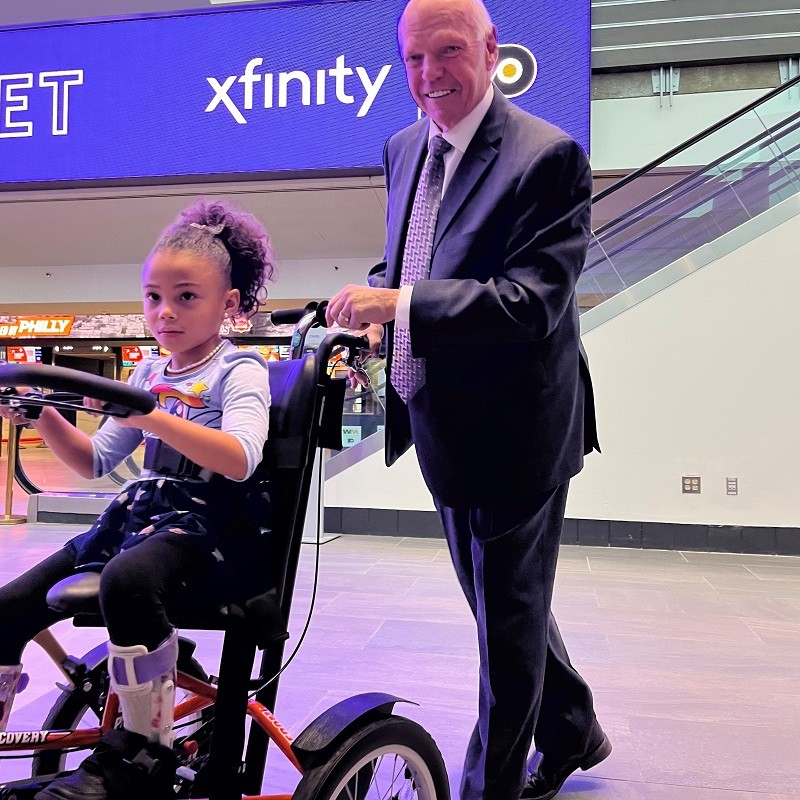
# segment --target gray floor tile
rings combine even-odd
[[[589,772],[573,775],[557,798],[567,800],[795,800],[800,797],[800,657],[800,558],[573,546],[562,546],[553,606],[574,664],[592,685],[598,716],[614,745],[612,756]],[[386,691],[419,704],[399,704],[395,711],[420,722],[432,733],[444,756],[454,792],[458,785],[464,749],[475,719],[477,659],[474,624],[456,581],[443,540],[343,536],[321,547],[302,546],[287,654],[293,650],[309,613],[317,556],[319,569],[314,615],[299,654],[282,675],[277,712],[283,724],[296,734],[334,702],[361,691]],[[13,526],[0,536],[0,580],[7,580],[52,552],[83,527]],[[11,728],[37,727],[56,695],[57,670],[34,644],[24,654],[32,685],[17,699]],[[267,784],[271,792],[290,792],[298,779],[292,767],[275,752],[268,761]],[[102,633],[59,623],[56,633],[70,652],[80,654],[102,639]],[[197,657],[211,669],[218,662],[220,634],[197,632]],[[22,775],[23,762],[0,763],[0,778]]]

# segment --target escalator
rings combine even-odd
[[[738,230],[741,234],[730,241],[741,246],[747,239],[742,228],[759,218],[759,225],[751,227],[751,234],[784,220],[787,211],[772,213],[800,193],[800,76],[745,107],[604,190],[593,196],[593,229],[585,269],[576,287],[582,312],[593,310],[591,318],[605,320],[649,295],[645,283],[650,280],[650,289],[664,289],[672,281],[705,264],[716,255],[713,246]],[[675,265],[681,265],[655,281],[650,278]],[[730,249],[730,242],[716,254]]]

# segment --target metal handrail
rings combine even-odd
[[[684,192],[678,191],[687,184],[705,176],[704,183],[713,177],[709,172],[733,156],[743,152],[766,138],[771,138],[775,128],[772,128],[745,143],[705,166],[689,174],[673,185],[659,192],[623,214],[599,227],[594,232],[595,237],[600,237],[614,227],[615,235],[638,222],[665,199],[683,196]],[[772,165],[782,157],[786,157],[800,150],[800,145],[784,151],[770,161],[761,162],[754,166],[753,174]],[[800,111],[780,124],[785,127],[787,122],[797,122],[790,131],[793,132],[800,129]],[[706,197],[695,204],[695,208],[703,204],[710,198]],[[710,197],[716,196],[717,192]]]
[[[800,84],[800,74],[791,80],[781,85],[687,140],[640,168],[622,178],[599,192],[592,197],[592,203],[596,203],[689,148],[746,114],[796,85]]]

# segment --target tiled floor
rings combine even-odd
[[[615,748],[610,758],[591,771],[571,778],[558,797],[569,800],[785,800],[800,795],[800,558],[563,547],[556,587],[555,610],[574,662],[594,689],[598,715]],[[397,708],[420,722],[432,733],[444,755],[453,786],[457,786],[463,749],[473,722],[476,694],[475,632],[441,541],[344,536],[320,548],[321,567],[315,613],[305,643],[282,679],[278,716],[294,734],[337,700],[359,691],[388,691],[418,703]],[[0,580],[5,580],[58,547],[69,531],[62,527],[31,525],[0,528]],[[25,654],[33,685],[18,699],[11,728],[39,724],[54,696],[55,671],[33,644]],[[300,632],[308,612],[316,547],[303,546],[292,630]],[[65,622],[57,631],[71,652],[81,653],[101,638],[100,631],[78,631]],[[279,755],[272,754],[268,768],[269,790],[291,790],[293,777]],[[215,634],[199,634],[200,661],[212,663],[219,648]],[[20,772],[21,763],[0,765],[0,779]]]

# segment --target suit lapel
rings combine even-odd
[[[432,257],[440,242],[471,195],[477,188],[484,174],[491,166],[498,154],[497,146],[502,136],[502,132],[508,112],[508,102],[495,88],[495,96],[487,113],[460,162],[451,180],[440,206],[434,238]]]
[[[403,148],[397,167],[392,169],[392,193],[398,201],[396,220],[401,224],[394,224],[393,239],[388,253],[387,276],[386,286],[395,288],[399,285],[404,246],[407,229],[422,163],[427,150],[428,134],[428,126],[426,120],[424,125],[420,125],[408,147]]]

